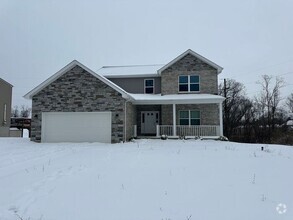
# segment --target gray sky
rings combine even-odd
[[[1,0],[0,9],[0,77],[14,85],[13,92],[13,105],[31,105],[22,96],[70,62],[75,58],[93,70],[97,70],[104,65],[155,64],[165,64],[189,48],[211,60],[224,68],[223,72],[219,75],[220,82],[223,78],[232,78],[246,85],[248,95],[252,97],[259,91],[259,86],[255,82],[264,74],[283,76],[287,86],[282,89],[282,95],[286,98],[293,90],[293,0],[248,0],[244,1],[228,0],[217,1],[179,0],[148,0],[144,1],[134,0],[82,0],[78,1],[70,0]]]

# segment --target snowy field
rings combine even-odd
[[[293,147],[272,145],[258,145],[240,144],[228,142],[191,140],[140,140],[135,142],[123,144],[104,144],[94,143],[72,144],[67,143],[59,144],[39,144],[31,142],[26,138],[0,138],[0,220],[279,220],[293,220]],[[259,148],[264,146],[264,152]]]

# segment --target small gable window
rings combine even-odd
[[[145,79],[144,84],[144,90],[146,94],[153,94],[154,92],[154,80],[152,79]]]
[[[199,80],[200,80],[198,75],[182,75],[184,76],[179,76],[179,92],[196,92],[200,91]]]
[[[179,114],[179,121],[180,125],[200,125],[200,111],[196,110],[189,110],[185,111],[180,111]]]

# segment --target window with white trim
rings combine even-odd
[[[154,92],[154,79],[145,79],[144,84],[144,90],[146,94],[153,94]]]
[[[179,76],[179,92],[196,92],[200,91],[200,85],[199,87],[200,81],[199,76],[197,75],[181,75],[183,76]]]
[[[200,111],[196,110],[185,110],[183,111],[179,111],[179,124],[182,125],[200,125]]]

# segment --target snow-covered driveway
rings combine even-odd
[[[80,144],[65,143],[57,144],[39,144],[31,142],[27,138],[22,139],[0,138],[0,220],[20,219],[27,220],[67,220],[107,220],[191,220],[195,219],[208,220],[218,219],[225,220],[293,219],[293,148],[287,146],[259,145],[253,145],[214,141],[176,140],[140,140],[133,143],[117,144],[84,143]],[[260,150],[260,146],[264,146],[265,151]]]

